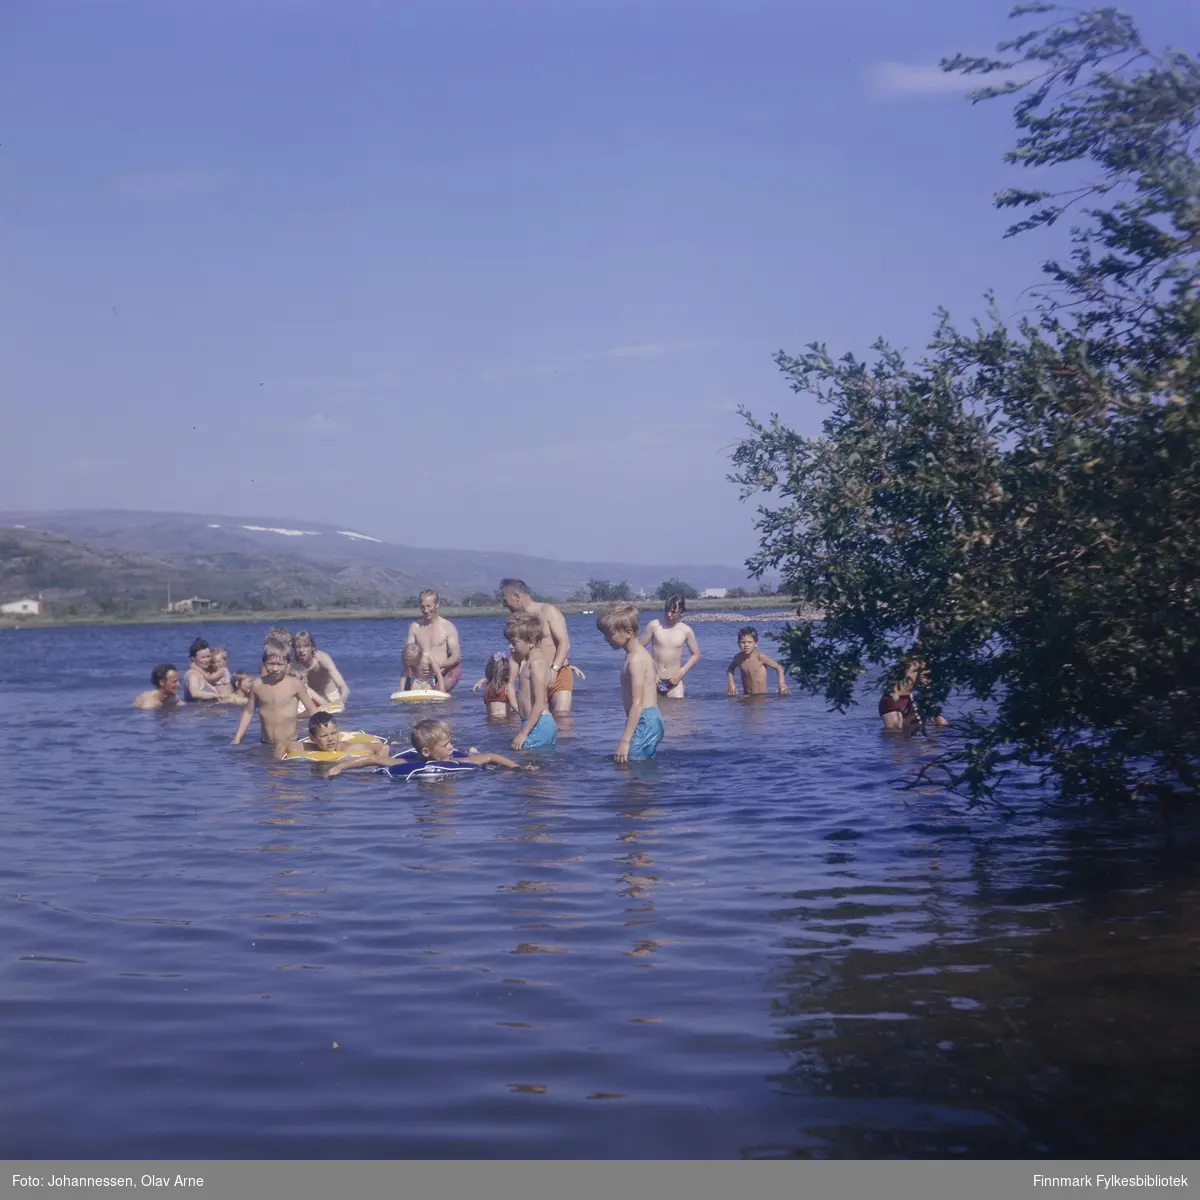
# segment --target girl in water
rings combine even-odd
[[[489,719],[507,719],[510,712],[508,694],[510,675],[510,666],[508,657],[498,651],[490,656],[485,667],[484,677],[475,684],[472,690],[477,693],[483,687],[483,698]]]

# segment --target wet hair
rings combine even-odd
[[[150,676],[151,682],[154,687],[159,687],[169,673],[177,670],[173,665],[164,663],[155,666],[152,670]]]
[[[516,578],[506,578],[501,580],[500,587],[501,592],[511,591],[525,595],[530,595],[532,594],[528,586],[523,580]]]
[[[240,692],[241,685],[245,680],[254,680],[254,675],[249,672],[240,671],[233,674],[231,678],[231,686],[235,692]]]
[[[189,647],[189,657],[194,660],[197,654],[204,650],[210,649],[209,643],[205,640],[201,638],[197,638]]]
[[[638,633],[640,617],[637,607],[630,602],[616,602],[607,606],[597,618],[596,627],[606,635],[616,632],[623,632],[634,635]]]
[[[485,667],[485,680],[494,687],[507,684],[509,678],[510,666],[507,656],[502,653],[498,652],[490,656]]]
[[[428,718],[416,723],[411,732],[411,743],[420,755],[430,750],[438,741],[451,739],[451,728],[447,722],[439,719]]]
[[[282,659],[286,662],[288,659],[287,651],[279,643],[268,641],[264,647],[262,657],[262,661],[265,665],[269,658],[278,658]]]
[[[518,613],[509,617],[505,624],[504,631],[505,636],[510,642],[517,638],[537,646],[543,639],[544,633],[541,618],[534,614],[526,613]]]
[[[306,640],[316,650],[315,638],[306,630],[299,630],[291,638],[290,644],[293,649],[298,642]]]
[[[419,593],[418,602],[422,602],[427,598],[432,598],[436,604],[440,603],[440,598],[436,590],[430,588],[426,588]]]
[[[286,629],[274,625],[269,631],[264,642],[264,646],[277,646],[282,648],[286,654],[290,654],[292,643],[292,634]]]
[[[757,629],[752,625],[745,625],[739,629],[737,634],[738,640],[745,636],[749,636],[757,643],[759,639]]]
[[[665,612],[677,611],[681,613],[686,612],[686,602],[684,596],[679,593],[673,593],[666,599],[664,607]]]
[[[308,723],[308,728],[311,735],[315,735],[318,729],[331,725],[336,727],[338,723],[335,715],[327,711],[318,711],[310,716]]]

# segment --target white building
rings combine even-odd
[[[191,597],[167,604],[167,612],[183,613],[214,608],[218,606],[218,602],[197,597]]]
[[[23,599],[11,602],[0,604],[0,615],[24,615],[39,616],[43,614],[43,603],[41,595],[34,599]]]
[[[706,588],[701,593],[701,598],[706,599],[723,599],[727,598],[728,588]]]

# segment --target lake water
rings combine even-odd
[[[658,760],[621,769],[609,759],[622,727],[615,654],[586,617],[570,619],[574,661],[587,672],[571,721],[539,774],[488,772],[441,783],[392,781],[367,774],[324,780],[307,764],[272,764],[258,744],[229,747],[239,710],[225,706],[146,714],[128,706],[157,660],[184,666],[192,636],[229,645],[234,669],[258,662],[265,624],[0,631],[0,715],[9,745],[0,793],[0,1036],[0,1156],[582,1157],[1194,1155],[1196,1131],[1200,919],[1192,827],[1155,816],[971,812],[950,797],[899,791],[896,782],[937,740],[882,735],[872,703],[839,717],[807,697],[726,699],[723,670],[736,645],[732,626],[697,625],[704,660],[688,680],[689,698],[665,705],[667,735]],[[355,691],[343,724],[401,738],[423,712],[391,703],[405,624],[369,621],[313,623]],[[459,696],[435,710],[454,724],[457,743],[504,751],[514,730],[485,724],[483,704],[467,690],[502,639],[500,619],[460,622],[467,668]]]

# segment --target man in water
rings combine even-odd
[[[350,693],[350,689],[341,675],[334,661],[328,653],[315,647],[315,641],[310,633],[302,630],[297,632],[292,639],[292,653],[295,660],[289,672],[306,681],[311,697],[320,705],[345,705]]]
[[[151,690],[140,693],[133,702],[133,706],[140,709],[156,709],[175,706],[179,701],[178,693],[180,685],[180,678],[176,668],[169,664],[159,664],[153,668],[150,678],[153,686]]]
[[[683,595],[676,593],[668,597],[665,603],[663,620],[651,620],[639,641],[650,650],[656,670],[658,692],[672,698],[682,698],[684,694],[683,678],[696,666],[701,657],[693,630],[682,619],[686,607]],[[689,652],[689,659],[683,664],[682,653],[685,646]]]
[[[405,645],[405,651],[414,644],[436,665],[442,676],[441,690],[451,692],[461,678],[462,672],[461,652],[458,632],[454,625],[438,613],[439,596],[433,589],[424,589],[418,598],[422,618],[410,624]]]
[[[535,601],[523,580],[503,579],[500,586],[504,605],[512,614],[525,613],[536,616],[542,621],[543,638],[532,650],[533,655],[542,659],[548,669],[548,690],[550,713],[556,717],[570,714],[575,677],[568,665],[570,641],[565,620],[561,611],[551,603]]]
[[[208,643],[202,639],[196,639],[189,648],[190,663],[184,678],[183,691],[185,701],[218,701],[220,697],[215,687],[209,680],[212,666],[212,653]]]

